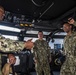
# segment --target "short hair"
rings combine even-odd
[[[63,22],[62,25],[67,24],[71,25],[67,22]]]
[[[61,25],[67,24],[72,27],[71,30],[74,30],[74,25],[72,24],[67,23],[69,22],[63,22],[63,24]]]
[[[8,58],[11,56],[15,57],[15,55],[13,54],[8,54]]]
[[[39,32],[43,33],[43,31],[38,31],[39,34]]]

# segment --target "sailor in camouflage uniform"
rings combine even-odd
[[[14,52],[23,50],[24,46],[24,42],[15,41],[8,39],[3,38],[5,37],[0,36],[0,51],[5,52]],[[0,56],[0,71],[1,71],[1,63],[2,65],[1,58],[1,53]],[[0,72],[0,75],[2,75],[1,72]]]
[[[75,24],[74,20],[73,19],[67,23],[64,23],[63,25],[63,29],[67,34],[65,38],[64,39],[64,54],[66,55],[66,59],[61,68],[60,75],[76,75],[76,32],[72,30],[73,24],[72,26],[73,22]]]
[[[25,43],[20,41],[16,41],[8,39],[6,39],[2,36],[0,34],[0,52],[13,52],[19,51],[23,50],[24,47],[28,49],[32,49],[30,48],[34,45],[32,44],[34,43],[30,42],[32,40],[29,40]],[[2,21],[4,16],[4,9],[1,5],[0,7],[0,21]],[[0,54],[0,75],[2,75],[1,68],[1,63],[2,65],[1,58],[1,53]]]
[[[51,60],[50,48],[45,40],[43,40],[43,32],[41,31],[38,32],[38,37],[39,39],[35,41],[33,50],[34,52],[35,59],[34,57],[35,62],[35,66],[37,75],[43,75],[42,73],[43,71],[44,75],[51,75],[50,74],[50,68],[49,63]]]

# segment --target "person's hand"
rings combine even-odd
[[[75,20],[73,18],[69,18],[68,21],[69,24],[74,24]]]
[[[37,61],[34,56],[33,61],[34,59],[34,63],[37,63]]]
[[[53,58],[49,58],[49,63],[51,63],[52,59]]]
[[[25,42],[25,47],[26,49],[30,49],[33,48],[34,44],[32,41],[32,39],[29,39],[29,40]]]
[[[34,62],[37,63],[37,60],[35,58]]]

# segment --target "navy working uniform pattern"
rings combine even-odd
[[[61,68],[60,75],[76,75],[76,32],[72,32],[72,34],[71,35],[67,35],[64,39],[64,52],[66,56],[66,59],[64,63]]]
[[[44,40],[36,40],[34,44],[34,48],[33,48],[35,59],[38,61],[35,63],[35,67],[36,69],[37,75],[42,75],[42,70],[44,73],[44,75],[50,75],[50,69],[49,62],[49,58],[51,58],[51,55],[50,50],[51,50],[46,41]]]
[[[24,42],[16,41],[8,39],[4,39],[6,38],[0,35],[0,51],[5,52],[14,52],[23,50],[24,46]],[[0,55],[0,75],[2,75],[1,70],[1,62],[2,64],[1,59],[1,53]]]

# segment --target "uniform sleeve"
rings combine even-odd
[[[50,52],[51,49],[47,43],[47,49],[48,57],[51,58],[51,50]]]
[[[64,45],[62,54],[65,55],[66,55],[66,51],[65,46],[66,36],[63,41],[63,43]]]
[[[36,60],[37,55],[36,52],[36,50],[38,50],[36,46],[36,41],[34,44],[33,50],[33,54]]]
[[[76,67],[76,36],[74,36],[73,40],[74,38],[74,43],[73,47],[74,45],[73,50],[73,54],[74,58],[73,56],[75,65]]]
[[[5,75],[9,75],[9,71],[10,65],[6,63],[3,68],[2,70],[2,74]]]
[[[5,37],[0,36],[0,50],[3,52],[13,52],[23,50],[24,46],[24,42],[16,41],[9,39],[3,38]]]
[[[73,25],[76,26],[76,20]]]

